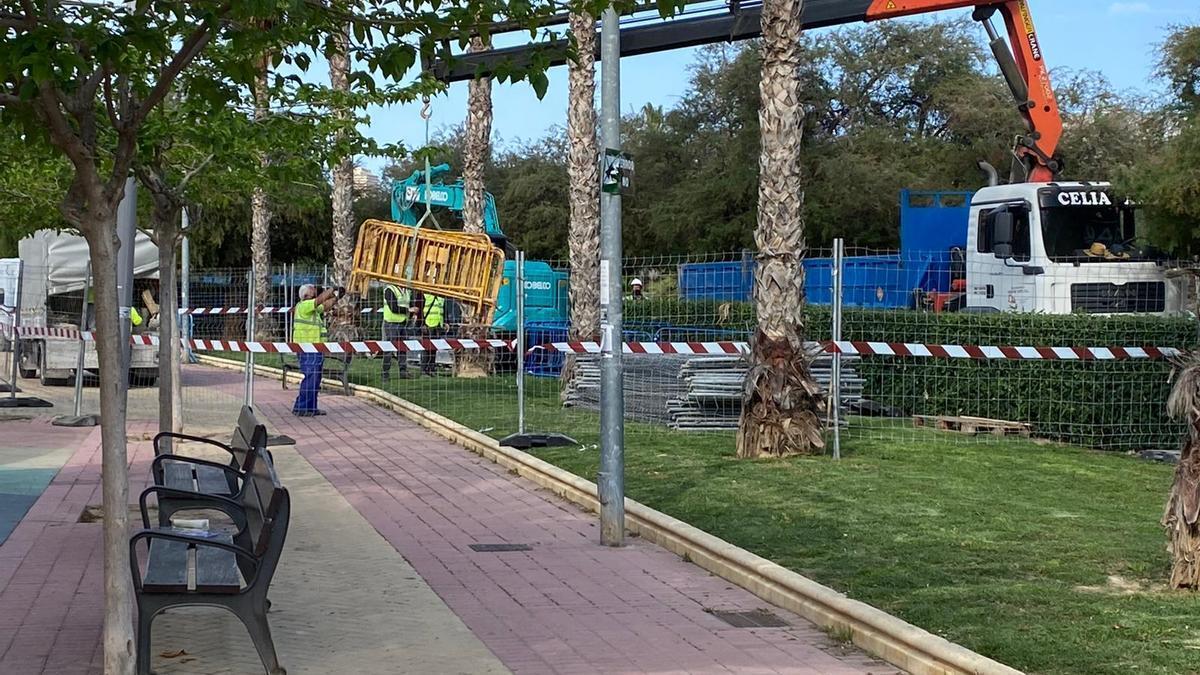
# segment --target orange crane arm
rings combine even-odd
[[[1026,169],[1026,181],[1045,182],[1054,180],[1063,167],[1055,156],[1063,131],[1062,118],[1027,0],[873,0],[865,15],[866,22],[963,7],[976,7],[975,18],[983,23],[988,32],[992,49],[1018,103],[1019,111],[1026,122],[1028,133],[1019,137],[1014,151]],[[990,16],[998,10],[1006,25],[1011,51],[990,24]]]

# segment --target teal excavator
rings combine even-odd
[[[452,214],[457,229],[461,228],[462,212],[465,199],[465,188],[461,178],[452,183],[444,182],[451,172],[451,165],[443,163],[430,168],[428,189],[424,170],[415,170],[408,178],[393,182],[391,197],[392,218],[397,223],[414,226],[418,223],[427,203],[433,207],[444,209]],[[525,264],[525,322],[566,322],[568,318],[568,276],[566,272],[554,269],[548,262],[527,260]],[[516,331],[516,278],[515,249],[501,229],[493,195],[485,191],[484,220],[485,232],[496,247],[504,251],[506,259],[492,324],[495,329],[502,331]]]

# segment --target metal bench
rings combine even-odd
[[[192,503],[199,508],[218,508],[230,516],[237,532],[172,528],[151,528],[144,492],[141,503],[144,528],[130,539],[130,566],[138,609],[137,646],[137,672],[142,675],[150,674],[152,624],[155,617],[168,608],[182,606],[210,606],[223,608],[235,614],[245,626],[269,675],[285,675],[286,671],[279,664],[267,617],[269,606],[267,593],[283,549],[290,519],[290,496],[280,482],[269,457],[257,453],[251,458],[240,500],[196,493]],[[140,542],[146,542],[144,561],[138,555]]]
[[[156,435],[153,441],[156,456],[152,463],[151,472],[156,487],[166,488],[158,491],[158,523],[164,528],[170,524],[170,516],[193,501],[188,495],[197,493],[237,499],[245,486],[245,477],[257,454],[270,454],[266,449],[267,435],[265,426],[261,424],[250,406],[243,406],[229,445],[212,439],[173,432],[162,432]],[[226,464],[165,451],[161,442],[167,438],[198,442],[222,449],[229,453],[231,460]]]
[[[329,377],[340,382],[342,387],[342,393],[347,396],[351,395],[349,377],[350,368],[353,360],[353,354],[325,354],[323,360],[322,377]],[[300,372],[299,363],[295,356],[285,354],[281,356],[281,367],[283,372],[282,381],[282,389],[288,389],[287,376],[290,371]]]

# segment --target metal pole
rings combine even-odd
[[[91,286],[91,260],[87,263],[84,284],[79,327],[80,335],[74,393],[74,406],[73,413],[75,417],[81,417],[83,381],[85,366],[86,344],[83,338],[83,333],[86,329],[88,310],[88,296]]]
[[[13,305],[12,326],[12,340],[10,388],[10,400],[15,401],[18,387],[20,334],[19,329],[21,323],[22,301],[22,294],[24,282],[24,260],[18,260],[17,267],[16,298]]]
[[[832,317],[833,321],[832,332],[832,339],[839,342],[842,338],[843,280],[844,264],[844,239],[836,238],[834,242]],[[842,355],[834,352],[832,359],[831,386],[831,398],[833,425],[833,445],[832,452],[834,460],[840,460],[841,456],[840,435],[840,418]]]
[[[517,287],[516,304],[518,333],[517,338],[517,385],[518,407],[518,434],[524,434],[526,430],[525,423],[525,361],[526,339],[525,312],[525,251],[516,251],[516,283]]]
[[[124,196],[118,207],[117,230],[119,244],[117,272],[117,285],[121,340],[120,346],[121,352],[122,376],[118,378],[119,384],[118,399],[124,401],[127,396],[131,356],[131,339],[132,326],[130,317],[133,300],[134,268],[136,239],[137,197],[137,180],[131,176],[126,181]]]
[[[256,271],[255,267],[252,263],[249,274],[246,332],[246,338],[247,342],[254,340],[254,331],[256,316],[255,310],[256,304],[256,291],[255,287]],[[253,406],[254,357],[253,352],[247,351],[245,355],[245,382],[244,405]]]
[[[622,546],[624,538],[624,485],[622,333],[622,285],[621,198],[620,194],[604,192],[601,196],[600,322],[601,334],[601,439],[600,466],[597,483],[601,510],[601,543],[610,546]],[[608,7],[603,11],[601,34],[601,125],[603,149],[620,150],[620,49],[619,16],[615,9]]]
[[[293,319],[294,314],[292,310],[295,299],[295,263],[291,263],[289,269],[286,303],[289,309],[285,314],[285,323],[286,333],[284,337],[285,341],[292,339]]]
[[[181,308],[185,310],[190,309],[190,246],[189,239],[186,233],[190,225],[188,211],[186,207],[182,209],[182,229],[184,233],[181,244]],[[189,341],[192,337],[192,314],[181,314],[181,341],[184,346],[184,351],[188,356],[189,362],[193,362],[193,356]]]

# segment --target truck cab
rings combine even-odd
[[[986,186],[975,193],[971,200],[965,256],[966,294],[964,305],[967,311],[1037,312],[1051,314],[1085,313],[1106,314],[1175,314],[1185,310],[1185,288],[1166,277],[1166,259],[1136,244],[1136,213],[1132,204],[1115,196],[1109,183],[1055,182]]]

